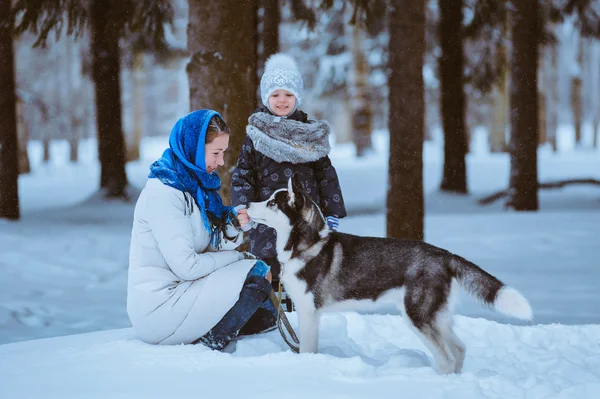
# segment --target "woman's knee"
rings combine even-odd
[[[248,274],[248,277],[253,276],[257,276],[265,278],[270,274],[270,266],[265,263],[265,262],[261,260],[257,260],[255,264],[253,266]]]

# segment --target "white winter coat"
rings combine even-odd
[[[210,244],[209,233],[204,226],[200,212],[193,199],[186,201],[183,192],[162,183],[157,178],[151,178],[140,195],[135,208],[130,251],[127,305],[128,314],[136,333],[142,341],[154,344],[188,344],[201,337],[213,327],[235,303],[248,273],[255,261],[242,259],[242,255],[236,250],[222,250],[216,253]],[[223,249],[235,248],[241,242],[241,233],[235,242],[222,240]],[[193,207],[193,212],[188,211],[191,203]]]

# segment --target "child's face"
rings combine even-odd
[[[268,100],[270,109],[275,115],[280,116],[287,116],[291,114],[295,108],[296,101],[296,97],[291,92],[281,89],[275,91],[270,95]]]

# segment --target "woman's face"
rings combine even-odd
[[[229,134],[221,134],[215,137],[211,143],[205,144],[205,155],[206,171],[210,173],[214,172],[218,167],[224,165],[224,152],[227,150],[229,141]]]
[[[273,92],[269,97],[268,101],[270,110],[277,116],[286,116],[290,115],[293,111],[295,107],[296,101],[296,97],[290,92],[282,89],[278,89]]]

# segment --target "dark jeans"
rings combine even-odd
[[[239,298],[233,306],[213,328],[203,336],[194,342],[194,344],[201,343],[213,349],[219,350],[223,350],[229,342],[239,335],[248,335],[262,332],[274,326],[276,322],[276,310],[270,300],[269,296],[272,289],[271,285],[267,279],[261,276],[252,274],[252,271],[245,281],[239,296]]]

